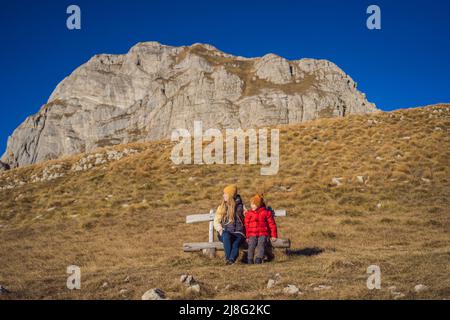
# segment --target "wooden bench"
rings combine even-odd
[[[204,214],[188,215],[186,218],[186,223],[190,224],[191,223],[204,222],[209,221],[209,237],[208,242],[184,243],[183,246],[183,252],[195,252],[202,251],[203,254],[210,257],[214,257],[217,250],[223,250],[223,243],[219,241],[214,241],[214,221],[215,211],[211,208],[210,213]],[[290,240],[278,238],[276,241],[271,241],[272,248],[290,248]],[[287,216],[286,210],[272,210],[274,217],[283,217]],[[247,243],[245,242],[240,246],[245,249],[247,248]]]

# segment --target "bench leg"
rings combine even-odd
[[[202,249],[202,251],[203,255],[207,256],[209,258],[214,258],[216,255],[216,249],[214,248],[211,248],[207,249]]]
[[[212,248],[208,249],[202,249],[202,254],[210,258],[214,258],[216,255],[216,250],[215,248]],[[211,221],[209,223],[209,241],[211,244],[214,240],[214,223],[215,222]],[[212,211],[211,209],[210,214],[213,214],[213,210]]]

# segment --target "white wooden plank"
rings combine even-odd
[[[217,242],[205,242],[191,243],[187,243],[183,244],[183,250],[186,252],[190,252],[201,251],[204,249],[208,249],[223,250],[223,243],[221,242],[215,241]],[[289,248],[290,246],[290,240],[288,239],[280,239],[279,237],[276,241],[272,242],[271,243],[274,248]],[[247,247],[247,244],[244,242],[242,245],[243,249]]]
[[[212,214],[208,213],[206,214],[200,214],[190,215],[186,216],[186,223],[192,223],[209,221],[213,221],[214,219],[214,213]]]

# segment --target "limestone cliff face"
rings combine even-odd
[[[136,45],[125,55],[98,54],[78,68],[58,85],[47,102],[38,113],[27,118],[8,139],[7,149],[1,160],[12,168],[72,154],[90,151],[98,147],[135,141],[168,138],[174,128],[186,128],[192,130],[194,120],[202,120],[204,128],[228,128],[260,126],[301,122],[321,117],[340,117],[354,113],[369,113],[377,110],[374,104],[367,101],[364,94],[357,90],[355,82],[333,63],[325,60],[305,59],[290,61],[273,54],[268,54],[260,58],[245,58],[226,54],[209,45],[199,44],[183,47],[164,46],[156,42],[145,42]]]

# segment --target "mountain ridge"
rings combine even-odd
[[[302,122],[323,117],[343,117],[349,114],[377,112],[375,105],[367,101],[365,95],[357,90],[357,84],[331,61],[310,59],[287,60],[273,53],[259,57],[249,58],[227,54],[210,45],[200,44],[178,47],[161,45],[157,42],[139,42],[125,54],[96,54],[59,83],[39,112],[27,118],[8,139],[7,147],[1,160],[12,168],[91,150],[99,147],[137,141],[155,140],[169,137],[172,130],[179,128],[191,129],[194,120],[202,120],[207,127],[226,128],[248,127]]]

